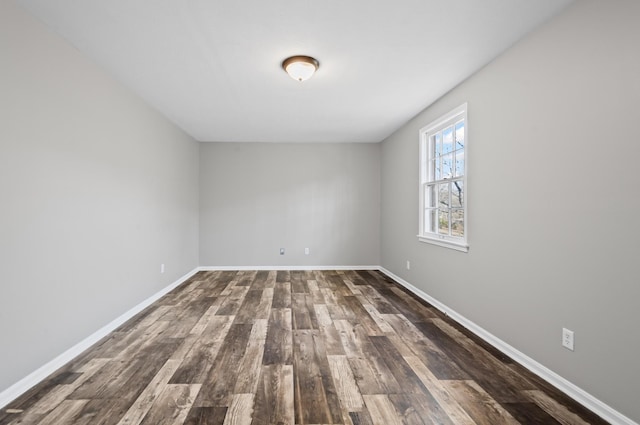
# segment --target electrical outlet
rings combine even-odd
[[[562,333],[562,346],[572,351],[574,351],[574,332],[565,328],[563,328]]]
[[[164,263],[160,265],[160,273],[164,273],[165,271],[165,265]]]
[[[406,262],[406,266],[407,270],[410,270],[410,262],[408,259]]]
[[[285,253],[285,248],[280,248],[280,255],[284,255]]]
[[[308,247],[304,249],[304,251],[305,255],[309,255],[310,254],[310,250]]]

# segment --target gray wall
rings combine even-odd
[[[375,265],[380,262],[380,144],[310,144],[202,143],[200,150],[200,265],[205,266]],[[304,247],[310,247],[310,256],[304,255]],[[281,247],[286,249],[284,257],[278,254]]]
[[[0,7],[0,242],[0,392],[197,266],[198,212],[198,144],[83,57],[74,49],[9,1],[1,1]],[[166,273],[160,274],[160,263],[166,263]]]
[[[638,163],[640,147],[637,125],[640,120],[640,56],[638,52],[640,3],[634,0],[620,1],[582,0],[530,36],[420,114],[382,143],[382,265],[495,335],[636,421],[640,421],[640,386],[638,312],[640,264],[637,245],[640,238],[640,208]],[[464,102],[468,102],[468,193],[470,253],[466,254],[418,242],[418,129]],[[575,353],[561,347],[561,327],[575,331]],[[406,271],[405,260],[411,260],[411,271]]]

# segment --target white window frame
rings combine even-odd
[[[468,241],[468,226],[467,181],[469,130],[467,115],[467,102],[419,130],[420,151],[419,156],[419,232],[418,237],[419,241],[444,247],[468,253],[469,248]],[[435,182],[434,170],[430,169],[434,152],[431,140],[432,136],[464,119],[464,168],[462,180],[463,184],[463,203],[462,208],[464,216],[463,222],[464,230],[462,237],[441,234],[425,229],[425,212],[427,208],[425,196],[426,186]],[[446,177],[440,181],[447,181]]]

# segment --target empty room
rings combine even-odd
[[[633,163],[640,155],[640,55],[640,2],[633,0],[462,0],[336,1],[284,0],[235,2],[226,0],[144,1],[0,0],[0,425],[34,424],[351,425],[485,424],[640,425],[640,337],[639,324],[640,264],[635,238],[640,236],[640,176]]]

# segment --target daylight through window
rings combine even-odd
[[[424,242],[433,243],[467,252],[466,176],[467,118],[467,105],[464,104],[440,119],[420,130],[420,228],[419,239]]]

